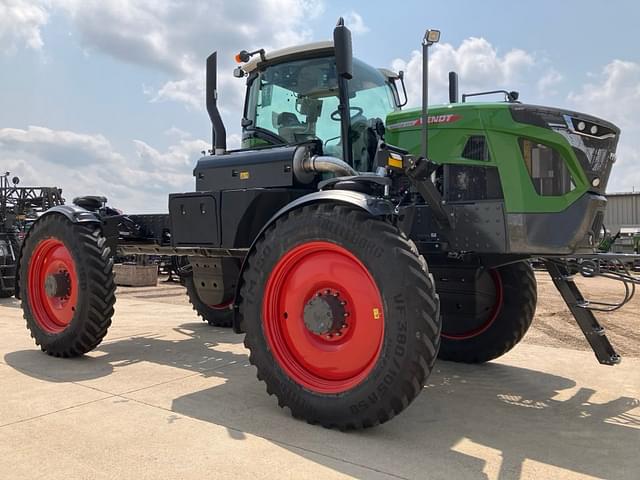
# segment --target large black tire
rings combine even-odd
[[[231,307],[232,301],[219,306],[210,306],[206,304],[201,300],[195,287],[192,275],[183,277],[184,284],[188,297],[190,303],[199,316],[211,326],[228,328],[232,326],[233,318],[233,311]]]
[[[421,391],[436,359],[440,341],[439,302],[431,276],[411,241],[396,227],[353,207],[333,204],[315,204],[289,212],[268,228],[259,239],[243,274],[239,305],[241,325],[246,333],[245,345],[250,351],[250,362],[257,367],[257,377],[266,383],[267,392],[276,396],[281,407],[289,407],[293,416],[331,428],[347,429],[366,428],[385,422],[406,408]],[[308,324],[324,317],[306,313],[319,296],[327,305],[334,301],[333,327],[314,330]],[[301,360],[303,350],[308,355]]]
[[[521,341],[533,321],[537,299],[536,280],[532,269],[525,261],[489,270],[482,270],[479,285],[483,285],[481,295],[489,296],[489,303],[493,302],[493,306],[470,322],[455,311],[455,302],[447,301],[447,296],[455,292],[455,282],[448,279],[446,273],[441,271],[436,274],[436,290],[440,293],[442,300],[442,337],[439,355],[440,359],[466,363],[483,363],[494,359],[506,353]],[[467,302],[474,302],[473,294],[468,297]]]
[[[74,357],[89,352],[99,345],[106,334],[114,311],[116,285],[113,276],[113,263],[110,250],[98,224],[73,224],[60,214],[50,214],[37,221],[31,228],[22,247],[20,265],[20,285],[24,317],[31,335],[44,352],[57,357]],[[54,277],[63,279],[50,281]]]

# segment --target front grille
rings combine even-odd
[[[558,129],[556,131],[564,136],[572,147],[584,170],[589,178],[600,177],[602,189],[606,185],[612,166],[615,160],[615,155],[618,139],[617,135],[607,138],[602,139],[589,137],[572,132],[567,129]]]
[[[550,129],[564,137],[573,149],[590,183],[597,177],[600,181],[598,186],[591,188],[600,193],[605,191],[612,166],[615,161],[615,153],[620,131],[616,126],[604,120],[580,113],[563,111],[553,108],[528,105],[518,105],[511,108],[511,112],[515,121]]]

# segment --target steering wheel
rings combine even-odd
[[[350,117],[353,118],[359,115],[363,115],[363,110],[361,107],[351,106],[350,105],[349,110],[352,111],[352,110],[356,112],[355,114]],[[340,112],[338,108],[335,111],[331,113],[330,118],[335,121],[339,121],[341,120],[340,116]]]

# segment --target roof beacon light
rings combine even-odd
[[[265,54],[265,49],[260,49],[252,52],[248,52],[247,50],[243,50],[236,54],[234,58],[237,63],[245,63],[249,62],[252,56],[256,54],[260,54],[261,61],[266,61]]]

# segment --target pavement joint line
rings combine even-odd
[[[130,335],[124,335],[119,337],[115,337],[111,338],[107,337],[93,351],[100,351],[100,347],[104,345],[110,344],[114,342],[129,338],[137,338],[142,337],[146,335],[153,335],[157,338],[159,335],[152,332],[142,332],[144,333],[134,335],[128,334]]]
[[[156,384],[138,388],[131,390],[119,393],[118,395],[125,395],[142,391],[156,387],[168,384],[189,378],[201,375],[208,372],[217,370],[237,363],[236,361],[231,361],[228,363],[220,365],[216,365],[216,367],[204,370],[197,372],[190,373],[181,377],[168,380],[160,382]]]
[[[210,368],[197,372],[190,373],[186,375],[181,377],[168,380],[152,385],[138,388],[120,393],[116,395],[125,395],[142,391],[156,387],[168,384],[189,378],[204,374],[208,372],[219,370],[229,366],[238,364],[238,361],[232,360],[226,363]],[[102,392],[105,393],[112,393],[110,392]]]
[[[410,478],[397,475],[392,473],[355,462],[324,453],[311,449],[303,447],[266,436],[261,435],[226,425],[202,420],[179,413],[165,407],[146,402],[138,399],[128,397],[123,394],[115,396],[149,407],[164,411],[168,413],[175,414],[198,421],[216,425],[238,433],[246,434],[263,439],[278,445],[303,451],[322,457],[354,466],[367,470],[389,476],[390,477],[402,480],[410,480]]]
[[[205,373],[218,370],[238,363],[237,361],[233,360],[220,365],[197,372],[189,373],[185,375],[160,382],[150,385],[118,393],[112,392],[78,381],[67,381],[62,378],[49,374],[47,374],[27,368],[21,369],[25,372],[44,377],[57,382],[71,384],[93,390],[107,395],[116,396],[134,393],[186,379],[192,377],[204,374]],[[0,360],[0,364],[1,364],[13,369],[13,367]],[[43,381],[47,381],[45,378]]]
[[[109,395],[106,397],[100,398],[77,404],[62,408],[54,411],[48,412],[38,415],[32,417],[26,418],[0,425],[0,429],[23,423],[42,418],[58,413],[81,407],[111,398],[118,397],[118,395]]]
[[[275,444],[281,445],[290,448],[300,450],[320,456],[351,465],[385,475],[394,478],[404,480],[410,480],[410,478],[402,476],[362,464],[323,453],[318,452],[312,449],[306,448],[285,442],[267,437],[261,437]],[[231,428],[232,430],[239,431],[239,430]],[[246,434],[250,432],[242,432]]]

